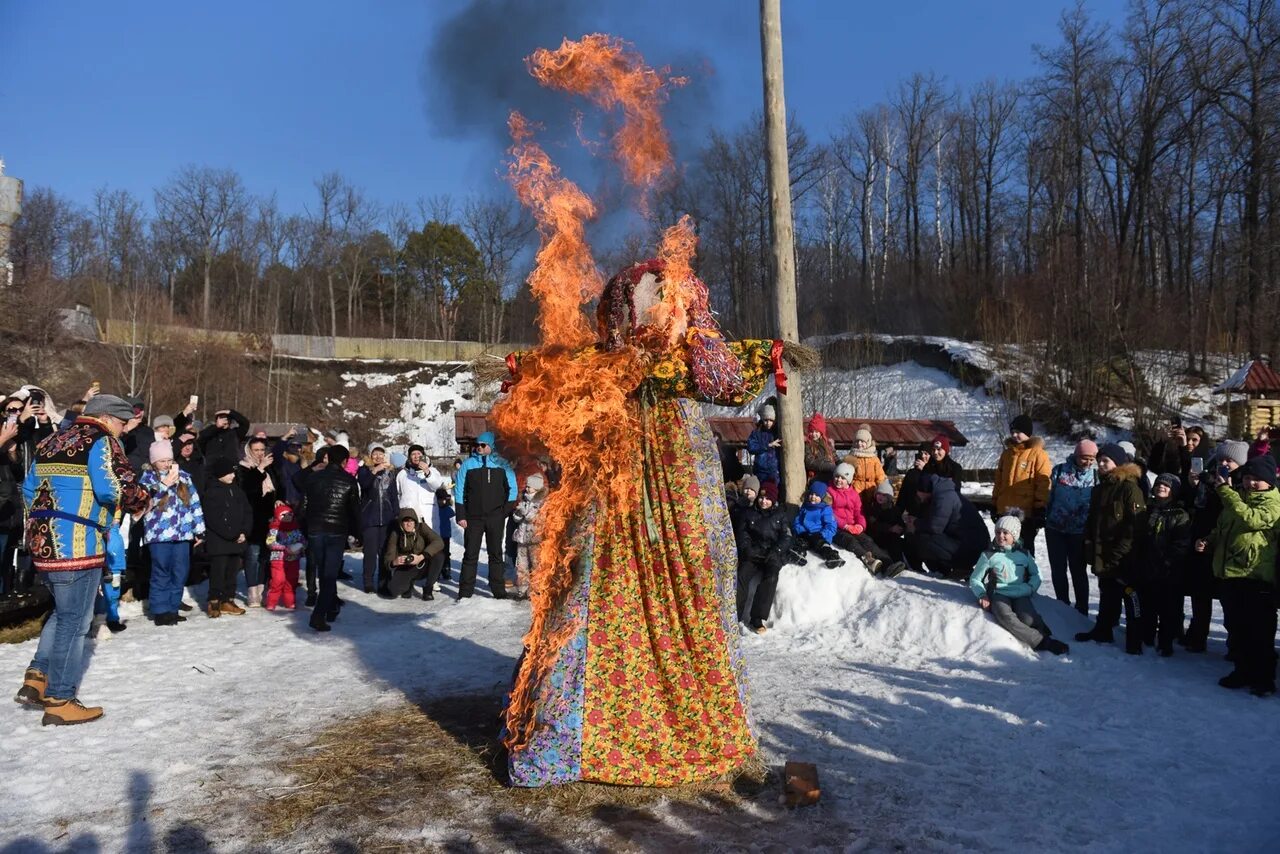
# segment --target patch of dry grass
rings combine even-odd
[[[477,822],[468,832],[482,837],[501,822],[495,816],[518,814],[531,824],[523,831],[534,839],[558,840],[590,819],[608,822],[616,815],[642,821],[653,819],[644,808],[677,802],[717,816],[744,808],[778,780],[759,762],[729,779],[665,789],[623,787],[584,783],[528,789],[507,786],[506,753],[497,738],[499,698],[483,695],[454,697],[423,705],[405,704],[342,721],[322,731],[299,757],[286,760],[282,768],[295,783],[270,789],[258,806],[264,837],[278,841],[299,832],[324,832],[338,827],[364,850],[400,850],[394,829],[414,831],[437,817],[450,822]]]

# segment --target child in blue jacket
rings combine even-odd
[[[826,483],[815,480],[811,485],[793,521],[793,530],[797,541],[796,546],[802,550],[807,548],[824,560],[827,568],[836,568],[844,565],[844,561],[830,543],[838,530],[833,509],[826,501],[828,487]]]
[[[778,450],[781,444],[775,424],[775,412],[773,404],[765,404],[760,410],[756,429],[748,437],[747,448],[754,458],[753,473],[761,483],[771,481],[780,484],[780,468]]]
[[[969,584],[982,609],[990,611],[999,624],[1031,649],[1060,655],[1069,651],[1068,645],[1053,638],[1050,629],[1035,609],[1032,598],[1041,584],[1041,577],[1034,558],[1020,546],[1021,520],[1017,515],[1005,515],[996,522],[993,545],[983,553],[970,576]]]

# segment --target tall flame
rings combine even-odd
[[[585,224],[597,211],[583,190],[563,176],[532,137],[531,124],[515,112],[509,122],[513,140],[509,177],[522,203],[534,214],[542,241],[529,285],[539,304],[540,345],[521,362],[519,380],[492,412],[492,423],[513,453],[550,456],[562,467],[560,487],[551,492],[539,516],[541,540],[532,586],[533,611],[526,649],[507,710],[508,748],[525,747],[534,731],[533,695],[578,627],[552,622],[575,583],[575,524],[588,517],[591,507],[637,501],[635,462],[640,456],[640,421],[631,396],[648,372],[652,355],[634,347],[612,352],[599,348],[595,327],[583,308],[602,293],[603,280],[585,238]],[[672,167],[671,147],[659,114],[668,83],[682,83],[646,66],[641,56],[621,40],[598,34],[563,43],[556,51],[539,50],[528,59],[530,71],[544,85],[584,96],[604,110],[621,109],[622,120],[612,139],[612,150],[628,182],[646,192]],[[687,280],[696,238],[687,217],[665,235],[660,253],[668,265],[667,282]],[[690,298],[682,287],[665,287],[660,322],[672,327]]]

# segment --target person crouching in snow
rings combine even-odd
[[[268,529],[267,544],[270,550],[270,575],[268,591],[265,600],[265,609],[273,612],[280,603],[288,610],[296,609],[295,593],[298,586],[301,556],[305,550],[305,538],[296,521],[293,508],[281,500],[275,506],[273,517]]]
[[[759,409],[757,427],[748,437],[747,449],[753,456],[753,473],[761,483],[769,481],[778,483],[780,479],[779,457],[778,450],[782,445],[775,426],[776,414],[774,406],[767,403]]]
[[[1278,526],[1280,522],[1280,495],[1277,491],[1277,472],[1274,459],[1268,455],[1252,458],[1240,470],[1240,491],[1235,490],[1226,479],[1229,473],[1221,468],[1214,478],[1223,509],[1209,538],[1196,541],[1195,550],[1202,553],[1212,546],[1214,574],[1219,583],[1219,595],[1228,632],[1228,649],[1235,666],[1231,673],[1218,681],[1222,687],[1233,689],[1248,687],[1257,697],[1275,693],[1276,656],[1274,646],[1277,623],[1275,588]]]
[[[756,634],[766,633],[765,622],[771,610],[780,571],[786,560],[792,541],[786,511],[777,504],[777,486],[770,481],[762,485],[754,505],[741,514],[736,531],[739,548],[739,563],[737,583],[737,615],[739,620],[744,620]],[[759,580],[751,602],[750,613],[746,614],[751,582],[758,576]]]
[[[1173,654],[1173,645],[1183,628],[1183,601],[1187,559],[1192,541],[1190,517],[1177,498],[1181,490],[1181,479],[1174,473],[1164,473],[1157,477],[1148,505],[1148,524],[1143,551],[1146,567],[1146,583],[1142,598],[1146,608],[1143,639],[1147,646],[1158,645],[1160,655],[1167,658]]]
[[[1126,653],[1142,654],[1141,604],[1138,591],[1141,570],[1140,546],[1147,530],[1147,512],[1140,468],[1132,462],[1127,452],[1117,444],[1111,443],[1099,448],[1097,460],[1099,480],[1090,497],[1090,507],[1085,528],[1084,551],[1099,584],[1099,607],[1095,626],[1090,631],[1078,633],[1075,640],[1113,643],[1113,630],[1119,624],[1121,605],[1123,601],[1126,623]]]
[[[514,529],[513,536],[516,546],[516,556],[515,560],[516,582],[515,597],[521,599],[527,599],[530,591],[530,579],[536,564],[537,545],[541,542],[541,537],[537,529],[537,518],[547,495],[544,475],[532,474],[526,480],[524,490],[513,513]]]
[[[837,568],[844,565],[844,561],[831,545],[837,530],[835,515],[830,504],[825,501],[828,491],[828,486],[820,481],[815,481],[810,486],[801,507],[797,510],[793,523],[793,532],[796,536],[796,549],[802,554],[805,549],[813,552],[823,559],[827,568]]]
[[[414,580],[425,578],[422,598],[429,601],[434,599],[434,588],[439,578],[444,563],[445,545],[439,535],[427,525],[421,523],[413,508],[401,508],[397,527],[388,538],[384,554],[384,561],[391,571],[391,578],[388,586],[389,592],[402,598],[412,598]]]
[[[866,534],[867,522],[862,511],[862,501],[858,493],[851,485],[854,475],[854,468],[850,464],[841,462],[835,469],[833,480],[828,493],[838,529],[832,539],[833,545],[853,552],[863,563],[872,575],[898,575],[906,566],[900,565],[889,566],[892,562],[889,555],[878,547],[871,537]]]
[[[1050,629],[1035,608],[1032,599],[1041,584],[1041,576],[1033,557],[1023,549],[1019,540],[1023,523],[1019,514],[1008,514],[997,520],[992,545],[980,557],[969,579],[969,586],[983,609],[990,611],[997,623],[1034,651],[1063,655],[1069,651],[1068,645],[1052,637]]]

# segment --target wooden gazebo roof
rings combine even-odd
[[[1280,394],[1280,375],[1266,362],[1260,359],[1253,359],[1234,372],[1226,381],[1214,388],[1213,392],[1217,394],[1240,393],[1255,395]]]

